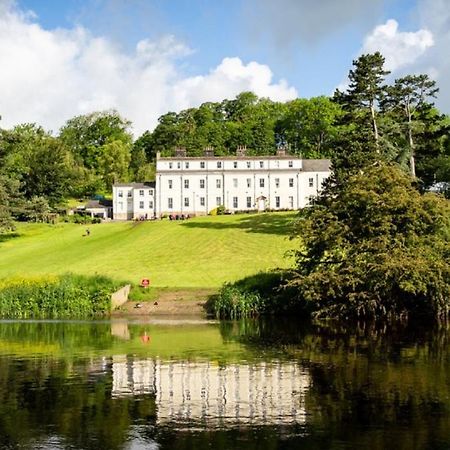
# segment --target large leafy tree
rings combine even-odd
[[[278,140],[283,144],[287,144],[290,149],[296,154],[300,154],[307,158],[317,158],[330,157],[333,152],[334,143],[339,133],[336,123],[342,114],[340,105],[323,96],[309,99],[297,99],[287,103],[285,106],[285,112],[282,118],[277,125]]]
[[[299,297],[307,302],[316,315],[328,317],[380,318],[401,317],[414,313],[429,314],[435,317],[448,315],[450,311],[450,243],[449,239],[450,209],[447,201],[434,194],[421,195],[414,187],[412,178],[395,165],[376,163],[351,176],[341,185],[330,185],[314,207],[303,211],[296,231],[302,242],[301,248],[296,252],[297,270],[291,284],[297,288]]]
[[[60,131],[60,138],[68,147],[76,157],[82,160],[84,166],[90,169],[97,169],[102,147],[107,143],[119,140],[130,145],[133,139],[129,130],[131,123],[127,120],[121,117],[115,110],[109,111],[95,112],[88,114],[75,117],[67,121]]]

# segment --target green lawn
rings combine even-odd
[[[89,275],[100,274],[137,283],[142,277],[149,277],[154,287],[195,287],[215,288],[227,281],[232,281],[266,269],[289,266],[291,262],[285,255],[286,251],[294,247],[297,242],[289,240],[291,222],[295,217],[295,213],[273,213],[271,214],[201,217],[182,222],[161,221],[130,223],[111,223],[90,225],[91,236],[84,236],[86,226],[73,224],[46,225],[42,224],[19,224],[16,234],[0,235],[0,278],[19,275],[59,274],[69,272]]]

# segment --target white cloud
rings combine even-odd
[[[398,30],[398,22],[390,18],[385,24],[377,26],[365,39],[361,53],[373,53],[377,51],[381,52],[386,60],[385,66],[387,70],[394,71],[413,64],[417,60],[434,44],[433,35],[428,29],[421,29],[415,32],[402,32]]]
[[[272,72],[268,66],[254,62],[245,64],[238,58],[226,58],[207,74],[189,77],[183,76],[179,69],[178,60],[185,58],[193,51],[172,36],[167,36],[155,41],[141,40],[132,54],[126,54],[114,45],[109,39],[93,36],[84,28],[45,30],[37,22],[32,14],[23,12],[14,7],[12,2],[0,2],[0,114],[2,118],[1,127],[8,128],[22,122],[36,122],[47,128],[55,131],[73,116],[97,110],[115,108],[124,116],[132,121],[136,135],[155,126],[160,115],[170,110],[178,110],[197,105],[205,101],[216,101],[232,97],[244,90],[251,90],[260,96],[265,96],[277,100],[288,100],[296,97],[298,93],[283,80],[274,83]]]

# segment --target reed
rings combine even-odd
[[[86,276],[66,274],[61,276],[47,276],[28,278],[14,278],[0,280],[0,317],[13,319],[46,318],[54,319],[61,318],[84,318],[108,314],[111,306],[111,295],[120,285],[124,284],[102,276]]]

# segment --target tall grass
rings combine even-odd
[[[0,280],[0,318],[7,318],[24,319],[31,318],[84,318],[102,315],[109,313],[111,306],[111,294],[123,284],[102,276],[84,276],[67,274],[58,277],[52,276],[28,278],[17,278]]]
[[[282,315],[293,314],[306,315],[306,306],[304,302],[299,301],[292,288],[287,287],[286,284],[292,274],[288,271],[278,270],[268,272],[262,272],[242,279],[232,284],[227,283],[223,285],[217,296],[213,297],[210,303],[209,308],[217,318],[226,319],[250,318],[266,314]]]

